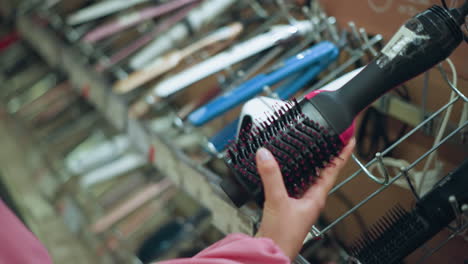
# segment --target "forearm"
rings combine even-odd
[[[202,251],[192,258],[186,259],[178,259],[162,262],[160,264],[190,264],[194,263],[201,264],[244,264],[248,263],[265,264],[289,264],[290,260],[272,240],[268,238],[257,238],[242,234],[232,234]]]

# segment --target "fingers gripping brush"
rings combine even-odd
[[[267,116],[263,122],[256,126],[246,127],[239,133],[237,141],[231,144],[227,151],[225,161],[234,173],[234,177],[225,179],[220,185],[234,203],[239,207],[252,198],[259,204],[263,204],[263,196],[260,177],[255,166],[255,154],[258,148],[264,147],[270,150],[278,162],[283,175],[286,188],[291,197],[299,197],[314,181],[318,174],[317,170],[323,168],[337,155],[353,135],[353,121],[357,114],[389,90],[427,70],[443,60],[460,44],[463,38],[460,26],[468,12],[468,6],[466,2],[461,8],[449,10],[434,6],[414,17],[404,24],[383,49],[379,55],[357,75],[343,86],[335,91],[316,90],[308,94],[300,101],[293,100],[279,108],[271,115]]]

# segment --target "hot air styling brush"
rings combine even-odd
[[[461,8],[448,10],[438,6],[434,6],[407,21],[390,40],[377,57],[350,81],[336,91],[317,90],[308,94],[300,101],[293,100],[276,109],[273,114],[267,115],[259,125],[247,127],[240,131],[237,139],[227,150],[225,160],[228,166],[234,173],[234,177],[226,178],[220,185],[236,206],[241,206],[253,198],[258,204],[263,205],[263,195],[261,181],[255,165],[255,154],[258,148],[263,147],[271,151],[280,165],[287,191],[291,197],[300,197],[314,181],[318,174],[318,170],[325,167],[333,158],[337,156],[353,135],[353,119],[374,101],[393,88],[429,69],[449,56],[464,38],[460,27],[468,13],[468,1]]]

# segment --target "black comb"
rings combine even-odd
[[[455,214],[449,201],[449,197],[453,195],[457,200],[461,209],[462,204],[468,201],[467,187],[468,185],[468,159],[465,159],[461,166],[445,177],[426,195],[418,202],[413,210],[409,212],[406,211],[398,205],[389,211],[386,216],[382,217],[374,226],[359,239],[355,242],[350,251],[351,255],[363,264],[387,264],[400,263],[403,259],[430,239],[455,219]]]

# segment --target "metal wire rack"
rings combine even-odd
[[[323,229],[318,231],[315,229],[310,231],[316,236],[322,236],[344,219],[352,214],[369,201],[381,193],[401,178],[405,178],[411,186],[412,180],[408,177],[408,172],[414,168],[432,153],[436,151],[450,139],[461,133],[467,127],[468,121],[465,121],[460,124],[452,131],[415,160],[407,166],[401,167],[399,172],[396,176],[391,177],[386,164],[383,162],[383,158],[390,152],[418,131],[422,130],[424,126],[431,122],[445,111],[451,106],[457,102],[461,102],[468,103],[467,97],[456,87],[454,87],[446,77],[445,70],[441,69],[442,73],[445,77],[445,79],[450,87],[458,96],[450,100],[444,105],[390,146],[381,152],[375,153],[374,157],[370,162],[363,164],[356,155],[352,155],[353,161],[361,168],[355,172],[337,185],[330,191],[330,195],[334,193],[357,177],[362,174],[381,186],[359,202],[352,208],[340,216]],[[434,248],[430,250],[422,257],[418,263],[422,263],[455,236],[464,232],[468,226],[466,212],[461,212],[454,208],[457,219],[457,226],[451,229],[452,234]],[[383,170],[384,178],[375,175],[367,169],[376,163]],[[410,188],[417,200],[419,195],[414,188]]]
[[[423,131],[426,126],[440,116],[457,102],[468,103],[467,97],[456,87],[451,82],[448,78],[445,70],[439,65],[440,72],[449,87],[456,95],[449,100],[448,102],[426,118],[420,123],[387,148],[380,152],[375,153],[373,158],[364,165],[355,154],[352,154],[352,160],[358,165],[359,169],[347,177],[333,188],[328,195],[332,195],[360,175],[364,175],[370,180],[380,185],[376,190],[360,201],[353,207],[338,217],[321,230],[314,226],[310,231],[313,239],[319,239],[334,227],[346,218],[354,213],[360,208],[372,199],[377,196],[401,178],[405,179],[416,200],[418,200],[420,196],[412,184],[413,180],[409,176],[409,172],[413,169],[450,140],[460,136],[459,142],[464,145],[468,120],[461,122],[439,141],[408,165],[399,168],[399,173],[390,177],[389,169],[383,160],[389,153],[407,140],[418,131]],[[449,236],[431,249],[425,249],[425,254],[421,257],[417,263],[422,263],[437,251],[458,235],[463,234],[468,229],[468,205],[464,205],[461,212],[457,206],[452,206],[456,216],[456,225],[447,227],[451,232]],[[317,85],[309,90],[315,90],[328,80],[336,76],[348,64],[344,63],[334,70]],[[376,176],[368,169],[373,166],[377,166],[383,173],[383,177]],[[355,259],[349,256],[348,263],[360,263]],[[298,259],[295,263],[309,263],[302,259]],[[457,204],[456,200],[451,202]]]
[[[375,154],[371,161],[364,164],[356,155],[352,155],[352,159],[360,168],[337,185],[330,192],[330,196],[361,175],[378,184],[378,188],[351,208],[322,229],[315,227],[310,231],[309,239],[318,239],[322,237],[339,223],[377,196],[400,179],[406,179],[416,200],[420,196],[413,187],[409,173],[418,165],[450,140],[463,138],[466,133],[468,121],[461,122],[452,130],[423,154],[406,166],[402,167],[397,175],[391,176],[388,168],[384,161],[390,152],[402,144],[418,131],[423,131],[427,125],[435,120],[457,102],[468,104],[468,100],[465,94],[450,82],[445,71],[440,67],[441,74],[450,88],[455,94],[449,101],[386,149]],[[116,116],[114,111],[105,110],[104,114],[111,120],[120,119],[112,123],[121,124],[122,129],[126,128],[129,135],[135,142],[137,148],[147,154],[156,148],[167,156],[163,163],[159,160],[154,162],[159,166],[163,166],[162,171],[170,173],[177,163],[186,164],[186,168],[177,170],[176,174],[189,171],[193,174],[200,175],[204,184],[210,186],[216,198],[210,197],[205,199],[219,199],[226,203],[227,199],[218,186],[221,177],[199,163],[192,160],[184,151],[173,146],[169,137],[151,131],[147,124],[140,124],[124,115]],[[374,48],[375,44],[382,40],[382,36],[378,35],[369,37],[364,29],[357,30],[354,23],[350,23],[350,33],[362,43],[359,48],[350,48],[344,44],[344,48],[349,55],[349,59],[342,63],[334,66],[327,75],[309,90],[316,89],[339,76],[349,67],[369,52],[375,56],[377,53]],[[336,43],[342,41],[337,33],[335,26],[336,19],[328,16],[317,5],[303,10],[305,15],[310,19],[315,21],[319,17],[320,31],[327,32],[319,37],[323,39],[328,39]],[[419,264],[424,261],[453,238],[462,233],[468,228],[468,221],[466,217],[468,206],[463,206],[466,210],[461,212],[454,209],[457,216],[457,226],[450,228],[451,234],[438,245],[431,249],[420,259]],[[65,48],[57,48],[62,52],[57,54],[42,48],[46,58],[55,66],[66,63],[71,59],[66,57],[70,47],[54,39],[52,47],[65,46]],[[49,14],[54,22],[52,26],[57,30],[67,32],[67,36],[72,39],[78,34],[73,28],[65,27],[56,14]],[[89,56],[105,57],[106,55],[98,48],[85,46],[73,47],[74,53],[77,49],[82,54]],[[90,84],[103,90],[99,96],[106,96],[113,97],[109,93],[107,81],[98,80],[96,85]],[[281,14],[288,21],[295,18],[289,13],[284,1],[277,1],[281,9]],[[253,226],[259,218],[257,212],[243,208],[242,212],[248,215],[247,219],[253,220]],[[130,74],[119,66],[112,67],[111,72],[117,77]],[[37,37],[32,36],[29,40],[41,50],[41,44],[39,39],[49,39],[49,36]],[[375,175],[371,170],[371,166],[376,166],[383,171],[383,177]],[[32,14],[31,5],[24,8],[22,19]],[[96,74],[83,70],[82,76],[90,76],[90,80],[96,79]],[[64,67],[69,74],[73,74],[75,68],[83,65]],[[294,263],[309,263],[300,255]],[[83,80],[75,80],[76,84],[80,90],[84,85]],[[259,11],[258,4],[255,0],[254,11],[264,14],[265,10]],[[19,23],[23,28],[23,32],[28,34],[27,23]],[[176,127],[172,134],[181,134],[185,133]],[[211,208],[219,207],[220,203],[211,201]],[[244,232],[251,233],[253,229],[248,230],[243,227],[238,228]],[[239,229],[224,228],[224,232],[235,231]],[[244,215],[239,217],[241,222],[246,222]],[[302,43],[307,45],[307,41],[311,42],[316,38],[311,38]],[[194,191],[187,186],[189,192],[200,192],[200,190]],[[173,176],[180,180],[181,175]],[[123,109],[121,113],[125,112],[125,107],[120,105]],[[75,54],[70,58],[76,58]],[[100,102],[94,102],[99,106]],[[246,225],[250,228],[250,223]],[[197,198],[197,194],[193,195]]]

